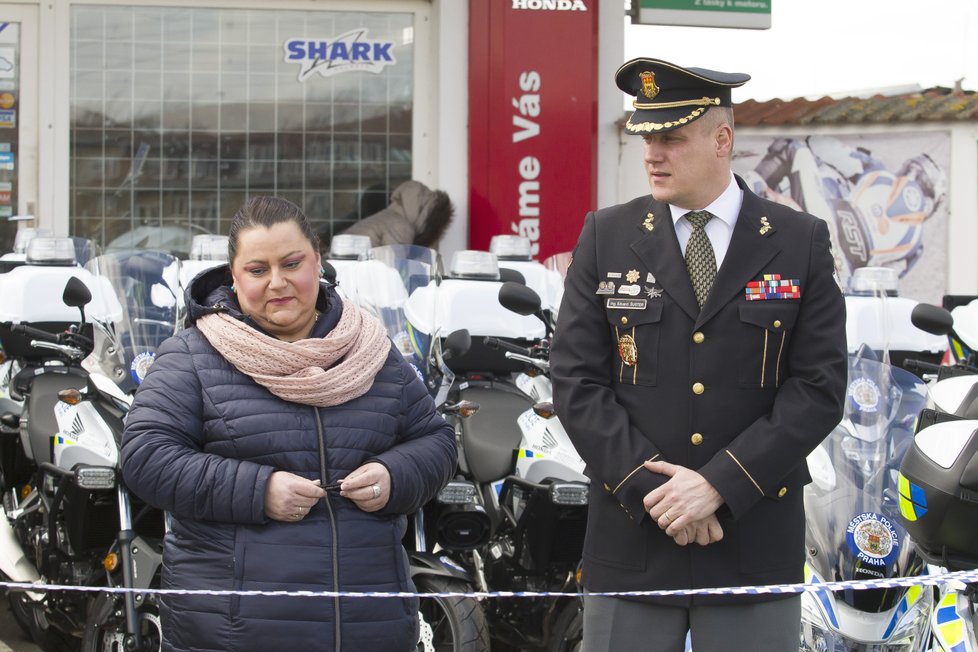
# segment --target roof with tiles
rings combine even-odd
[[[799,98],[789,100],[775,99],[764,101],[749,100],[735,104],[735,119],[738,126],[836,125],[851,124],[880,124],[932,122],[955,122],[978,121],[978,92],[936,87],[929,89],[889,96],[877,95],[869,97],[820,98],[812,100]]]

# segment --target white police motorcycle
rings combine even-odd
[[[363,250],[357,263],[339,267],[344,272],[340,285],[346,296],[379,318],[395,345],[425,384],[441,413],[462,418],[479,408],[467,403],[445,404],[455,375],[445,364],[446,358],[463,353],[469,346],[469,333],[422,332],[413,327],[419,320],[429,324],[436,310],[435,303],[410,306],[412,295],[436,289],[441,280],[441,262],[437,251],[414,245],[387,245]],[[411,564],[411,577],[419,593],[472,593],[475,587],[474,574],[436,549],[435,540],[466,540],[480,531],[482,523],[478,512],[454,511],[455,506],[474,492],[472,484],[457,481],[449,483],[437,497],[412,516],[404,542]],[[489,648],[489,635],[482,603],[470,597],[421,596],[420,603],[420,631],[419,652],[450,650],[457,652],[486,652]],[[343,244],[342,236],[335,236],[332,245]]]
[[[453,405],[479,404],[478,411],[463,419],[454,419],[460,450],[459,477],[451,485],[452,495],[444,495],[433,527],[435,539],[450,560],[475,574],[478,588],[484,591],[574,592],[582,552],[588,489],[582,463],[553,412],[548,372],[550,320],[536,292],[520,283],[502,280],[507,277],[492,252],[457,251],[444,279],[437,285],[415,290],[407,300],[406,316],[414,332],[440,337],[463,328],[471,334],[470,350],[447,361],[457,378],[448,402]],[[495,649],[574,650],[580,645],[580,601],[573,598],[538,597],[493,598],[484,605]]]
[[[8,578],[29,583],[113,588],[148,589],[158,586],[164,514],[132,497],[122,482],[118,467],[123,421],[134,392],[151,363],[156,346],[175,332],[178,320],[177,279],[165,279],[166,271],[179,268],[175,259],[160,252],[120,253],[96,258],[67,281],[63,301],[82,312],[78,325],[55,335],[22,323],[9,326],[12,334],[22,337],[24,346],[56,352],[64,364],[24,370],[11,385],[28,399],[20,424],[21,445],[30,450],[37,467],[24,482],[5,487],[0,522],[0,568]],[[43,650],[159,650],[161,637],[155,595],[132,593],[23,590],[10,593],[15,614]],[[86,313],[93,295],[81,277],[91,278],[105,301],[113,304],[105,315]]]

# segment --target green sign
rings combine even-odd
[[[638,0],[633,6],[637,6],[633,16],[633,22],[642,24],[767,29],[771,27],[771,4],[773,0]]]

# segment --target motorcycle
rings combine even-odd
[[[844,419],[806,460],[813,480],[805,489],[807,556],[805,570],[806,583],[922,576],[928,570],[901,521],[898,493],[900,463],[911,442],[917,416],[928,400],[925,382],[907,371],[877,361],[866,348],[849,358],[849,381]],[[927,649],[929,638],[929,618],[935,603],[932,592],[919,586],[898,588],[803,592],[802,598],[801,651],[808,652],[863,650],[896,650],[911,652]]]
[[[493,253],[469,251],[456,253],[447,276],[437,287],[413,292],[407,303],[407,315],[414,331],[426,334],[465,329],[473,336],[469,352],[447,360],[457,379],[449,399],[452,404],[477,403],[480,410],[461,420],[449,414],[459,434],[459,484],[469,488],[463,505],[461,497],[448,515],[458,518],[463,512],[472,522],[479,513],[479,527],[470,527],[468,537],[439,536],[438,543],[456,565],[471,570],[481,591],[576,592],[577,572],[582,553],[588,486],[580,460],[553,414],[546,363],[551,322],[534,290],[515,282],[502,282]],[[580,644],[580,599],[541,597],[499,597],[484,605],[495,649],[575,650]]]
[[[921,412],[913,442],[903,459],[899,480],[900,516],[922,557],[935,567],[954,571],[978,569],[978,539],[974,534],[975,511],[973,493],[978,487],[975,473],[978,439],[978,370],[970,353],[952,365],[937,366],[920,363],[921,368],[934,376],[931,388],[932,404]],[[978,648],[978,584],[960,585],[939,585],[936,605],[930,618],[935,649],[944,652],[975,652]],[[951,342],[960,341],[958,331],[973,328],[968,311],[952,311],[923,304],[914,309],[912,317],[918,327],[936,334],[947,334]]]
[[[451,405],[446,403],[455,375],[444,362],[448,359],[463,354],[470,344],[469,334],[463,330],[451,334],[419,332],[412,324],[422,320],[416,305],[412,311],[408,301],[414,293],[436,288],[440,281],[441,257],[433,250],[414,245],[388,245],[364,250],[357,263],[346,268],[346,295],[381,320],[394,344],[424,382],[441,413],[463,418],[478,409],[476,405],[461,402]],[[404,540],[411,565],[411,578],[421,596],[419,614],[421,635],[418,647],[419,652],[450,650],[457,652],[486,652],[489,648],[489,636],[482,604],[472,597],[423,597],[425,593],[473,593],[475,580],[470,572],[436,550],[433,542],[446,540],[467,541],[481,536],[482,522],[478,511],[469,511],[468,497],[474,493],[474,486],[456,480],[448,483],[438,496],[413,515]],[[424,320],[432,319],[429,311]],[[433,303],[425,308],[435,310]]]
[[[9,578],[31,583],[148,590],[159,586],[165,515],[132,496],[122,482],[118,466],[123,422],[134,392],[151,363],[156,346],[175,332],[179,313],[174,281],[166,281],[163,270],[179,268],[174,258],[159,252],[118,253],[93,259],[86,267],[105,297],[120,297],[108,317],[85,316],[93,295],[78,277],[69,278],[63,296],[65,304],[80,309],[79,323],[55,336],[26,324],[11,325],[12,333],[29,339],[30,347],[57,352],[65,364],[25,370],[14,379],[13,388],[27,398],[21,421],[21,441],[33,451],[36,467],[26,485],[8,487],[3,496],[3,512],[0,516],[0,567]],[[36,643],[44,650],[159,650],[161,638],[156,595],[133,592],[22,591],[13,592],[15,618],[25,621]]]

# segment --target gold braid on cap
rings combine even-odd
[[[701,107],[694,110],[686,116],[673,121],[663,123],[651,122],[645,122],[634,124],[630,121],[634,115],[630,116],[625,126],[626,130],[636,133],[658,131],[665,129],[670,129],[684,125],[698,117],[710,106],[720,106],[720,98],[703,97],[699,99],[653,104],[633,102],[634,109],[657,109],[674,108],[684,106],[696,106]]]
[[[641,103],[636,100],[632,102],[634,109],[664,109],[681,107],[686,106],[719,106],[721,102],[720,98],[716,97],[701,97],[703,98],[670,102],[645,103]]]

